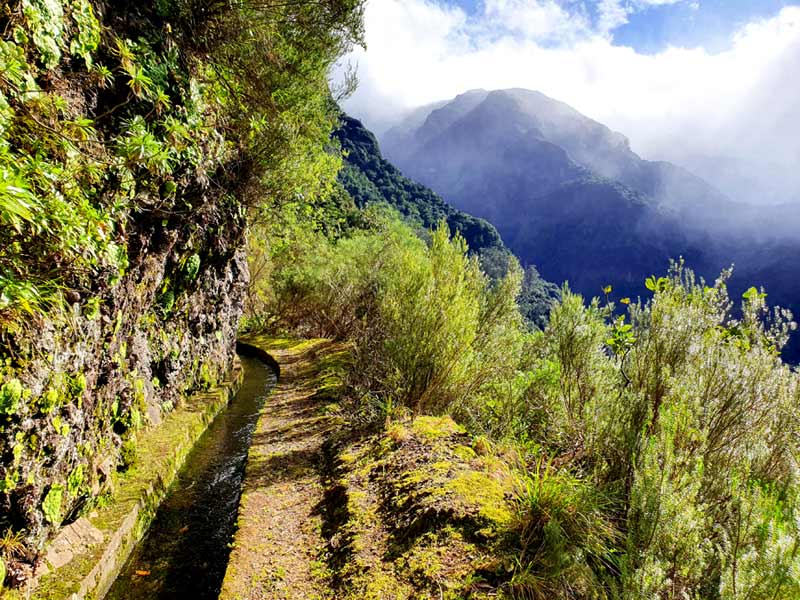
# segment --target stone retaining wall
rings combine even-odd
[[[33,600],[98,600],[105,595],[130,554],[149,527],[159,506],[193,446],[217,415],[231,400],[241,385],[242,369],[237,361],[229,380],[208,392],[194,394],[159,425],[139,434],[136,445],[136,461],[129,471],[116,477],[113,493],[105,504],[63,529],[47,546],[42,563],[24,594],[25,598]]]

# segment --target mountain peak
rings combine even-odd
[[[424,118],[418,114],[414,123],[403,123],[386,134],[383,141],[385,154],[399,164],[405,163],[426,144],[441,136],[449,129],[460,130],[458,136],[464,144],[471,131],[474,136],[482,135],[490,137],[526,135],[533,139],[547,142],[561,149],[575,163],[603,177],[621,182],[664,203],[674,200],[667,197],[658,172],[664,168],[644,160],[632,151],[628,140],[625,136],[586,116],[570,106],[539,91],[520,88],[490,90],[470,90],[432,108]],[[711,191],[717,201],[722,201],[725,197],[707,184],[703,193]]]
[[[454,185],[462,187],[473,169],[498,169],[504,173],[527,171],[519,194],[548,194],[561,183],[593,175],[618,183],[649,198],[652,203],[691,216],[693,223],[702,228],[718,227],[715,223],[727,207],[734,211],[734,203],[708,183],[671,164],[644,160],[631,150],[629,142],[625,136],[586,116],[570,106],[539,91],[518,88],[492,90],[470,90],[431,110],[425,119],[405,128],[402,134],[386,140],[385,154],[408,172],[447,197]],[[471,202],[467,209],[475,211],[476,207]],[[494,210],[483,215],[494,216]]]

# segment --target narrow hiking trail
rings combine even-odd
[[[485,445],[474,445],[472,436],[448,416],[409,416],[393,421],[389,429],[379,431],[356,427],[341,406],[344,376],[352,361],[349,347],[326,340],[279,340],[258,336],[243,340],[243,349],[279,366],[278,382],[264,402],[252,438],[243,481],[236,531],[219,600],[486,600],[498,597],[498,587],[508,580],[511,572],[498,544],[513,517],[511,500],[515,483],[511,468]]]
[[[323,444],[341,421],[326,410],[325,388],[336,384],[330,366],[344,354],[343,349],[325,340],[294,342],[278,341],[258,343],[259,349],[267,351],[281,367],[278,383],[264,405],[252,439],[239,508],[238,526],[220,598],[226,600],[298,599],[321,600],[332,597],[325,556],[327,543],[322,534],[322,521],[324,463]]]

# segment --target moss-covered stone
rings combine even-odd
[[[471,447],[464,445],[460,445],[455,447],[453,451],[456,456],[460,459],[467,461],[477,458],[477,454]]]
[[[459,474],[445,484],[445,491],[453,493],[455,501],[459,502],[469,510],[477,510],[478,515],[487,522],[487,526],[501,528],[511,522],[513,515],[507,501],[512,488],[509,480],[503,481],[485,472],[473,471],[467,471]],[[481,532],[487,533],[487,529],[482,527]]]
[[[337,487],[343,495],[346,519],[337,525],[333,536],[339,543],[333,551],[334,579],[339,581],[342,598],[452,599],[497,597],[496,581],[489,585],[485,583],[486,564],[504,564],[503,535],[513,521],[514,474],[512,468],[494,454],[479,456],[471,447],[472,441],[463,428],[448,417],[421,417],[391,423],[383,434],[343,443],[337,456]]]
[[[107,492],[96,505],[88,521],[104,535],[104,542],[87,549],[63,566],[38,578],[31,600],[62,600],[76,594],[81,598],[101,598],[106,592],[137,542],[143,536],[155,515],[158,506],[194,444],[221,409],[225,407],[237,389],[240,381],[241,371],[237,370],[232,380],[211,391],[192,395],[159,426],[141,431],[137,434],[135,444],[137,460],[127,471],[113,474],[112,492]]]

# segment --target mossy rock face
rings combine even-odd
[[[21,204],[0,218],[3,253],[0,368],[0,526],[24,535],[25,557],[5,556],[10,584],[23,585],[47,540],[55,535],[63,517],[71,517],[104,490],[119,461],[122,444],[132,433],[155,425],[189,393],[220,381],[231,367],[248,278],[244,243],[245,215],[228,185],[210,185],[209,178],[230,160],[222,132],[213,133],[223,111],[217,92],[198,77],[205,68],[191,57],[193,47],[153,8],[173,2],[138,3],[135,11],[127,3],[104,0],[15,0],[3,4],[3,38],[0,42],[0,144],[5,182],[14,182]],[[125,149],[123,140],[147,138],[153,151],[170,159],[156,169]],[[148,91],[132,89],[123,63],[137,72]],[[180,150],[159,123],[170,123],[180,135]],[[165,99],[157,111],[146,97]]]
[[[513,523],[515,476],[512,468],[493,455],[480,456],[471,448],[472,440],[462,427],[448,417],[421,417],[391,424],[383,434],[342,446],[336,457],[339,496],[345,504],[336,514],[345,515],[333,537],[341,543],[333,550],[345,598],[447,599],[496,597],[497,587],[483,583],[488,565],[503,564],[503,535]]]

